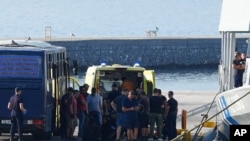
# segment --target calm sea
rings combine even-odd
[[[12,37],[24,38],[28,37],[35,38],[35,37],[42,38],[44,37],[45,27],[50,26],[52,29],[52,37],[57,38],[69,38],[70,33],[74,33],[78,37],[142,37],[146,36],[145,30],[153,30],[157,27],[159,28],[158,37],[175,36],[212,36],[219,35],[218,30],[221,6],[222,0],[19,0],[15,1],[9,0],[0,0],[0,39],[5,38],[14,38]]]
[[[189,68],[187,67],[183,68],[177,67],[179,68],[172,67],[174,68],[159,68],[153,70],[155,70],[156,82],[156,87],[162,89],[163,91],[174,90],[184,90],[205,91],[218,91],[219,86],[218,79],[218,71],[217,66],[213,66],[215,67],[208,67],[210,68],[204,67],[199,67],[193,68],[195,67]],[[78,76],[73,76],[79,81],[81,86],[84,82],[85,80],[84,75],[86,74],[80,71]]]
[[[52,38],[72,38],[69,33],[74,33],[76,37],[145,37],[148,30],[153,30],[157,27],[159,28],[158,37],[181,36],[214,36],[219,35],[218,28],[222,0],[69,0],[19,0],[15,1],[9,0],[0,0],[0,39],[13,38],[43,38],[45,33],[45,27],[50,26],[51,30]],[[156,82],[158,87],[164,90],[217,90],[218,86],[217,77],[217,68],[171,68],[156,69]]]

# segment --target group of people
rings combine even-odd
[[[71,87],[67,89],[67,93],[62,96],[60,100],[60,116],[61,128],[60,126],[61,132],[61,138],[67,140],[76,140],[76,138],[74,138],[73,134],[77,125],[78,125],[78,140],[82,140],[85,138],[87,138],[87,134],[85,134],[88,130],[88,125],[90,122],[95,124],[98,128],[97,130],[101,131],[100,130],[102,122],[102,99],[100,95],[97,92],[96,88],[92,88],[91,90],[91,94],[88,94],[88,90],[89,86],[87,84],[83,84],[85,85],[79,87],[79,90],[75,90]],[[96,139],[101,140],[101,134],[96,134]]]
[[[162,94],[160,89],[155,88],[152,96],[149,97],[142,89],[132,90],[128,90],[126,87],[119,89],[117,84],[112,84],[112,91],[109,93],[107,98],[103,98],[95,87],[91,89],[91,94],[88,93],[89,86],[85,84],[79,87],[79,90],[75,90],[71,87],[68,88],[66,93],[60,98],[60,134],[62,139],[65,140],[103,141],[122,140],[123,137],[126,137],[128,141],[132,141],[139,140],[143,141],[152,139],[163,140],[168,137],[169,141],[177,136],[176,125],[176,121],[178,110],[178,103],[173,96],[174,95],[173,91],[168,91],[168,99],[164,96]],[[13,141],[16,127],[18,127],[20,141],[22,140],[23,122],[23,115],[26,111],[23,105],[22,99],[20,96],[21,92],[21,88],[15,88],[15,94],[9,100],[8,107],[11,111],[12,124],[11,129],[11,139]],[[78,126],[78,138],[75,138],[73,135],[77,126]],[[103,105],[106,105],[109,114],[104,114],[105,109]],[[113,121],[114,123],[108,124],[109,121]]]
[[[234,58],[232,66],[234,70],[234,86],[235,88],[239,87],[243,85],[243,75],[245,70],[246,60],[246,54],[244,53],[236,52],[235,55],[235,60]]]
[[[128,141],[142,140],[143,141],[156,139],[159,140],[163,140],[167,138],[170,140],[177,136],[176,125],[176,121],[178,110],[178,103],[173,96],[174,95],[173,91],[168,91],[168,99],[162,94],[160,89],[155,88],[152,96],[149,97],[142,89],[133,90],[129,90],[125,88],[119,88],[118,84],[112,84],[112,90],[108,95],[108,97],[104,98],[98,92],[95,87],[91,89],[91,94],[87,94],[88,85],[80,86],[79,90],[75,90],[72,88],[68,88],[66,93],[61,97],[60,106],[61,135],[63,139],[70,140],[77,140],[73,136],[74,130],[78,124],[78,140],[101,140],[110,141],[114,140],[121,141],[125,136]],[[106,126],[109,121],[115,122]],[[92,130],[95,130],[94,133],[88,133]],[[92,129],[95,125],[96,129]],[[91,135],[91,138],[87,137]]]
[[[122,89],[122,94],[118,95],[111,101],[111,105],[112,109],[110,110],[114,110],[116,115],[116,126],[117,124],[116,133],[116,139],[117,141],[121,140],[124,132],[126,133],[126,137],[128,141],[140,140],[142,141],[158,139],[157,140],[165,140],[167,136],[170,141],[177,136],[176,124],[176,120],[178,111],[178,102],[174,99],[173,95],[174,95],[173,91],[169,91],[168,94],[169,100],[162,94],[160,89],[155,88],[152,96],[148,97],[146,93],[138,88],[136,91],[129,91],[126,89]],[[118,89],[113,89],[113,94]]]

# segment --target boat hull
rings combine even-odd
[[[250,123],[250,103],[249,105],[250,97],[250,86],[245,86],[241,87],[230,90],[223,92],[217,96],[216,100],[218,109],[218,111],[224,111],[220,114],[222,121],[222,122],[218,128],[222,135],[224,135],[229,141],[230,131],[230,125],[249,125]]]

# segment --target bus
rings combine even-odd
[[[59,128],[60,124],[59,117],[59,98],[65,93],[69,83],[68,81],[69,75],[69,60],[66,56],[66,47],[55,46],[43,41],[22,40],[0,41],[0,97],[1,95],[0,103],[0,133],[9,132],[11,124],[10,117],[10,111],[6,108],[10,98],[14,93],[15,86],[21,88],[22,92],[21,96],[23,97],[24,106],[27,110],[27,112],[24,116],[24,133],[32,133],[33,137],[38,138],[50,139],[52,135],[55,135],[59,133]]]

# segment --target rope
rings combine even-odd
[[[236,103],[240,100],[247,96],[249,93],[250,95],[250,91],[248,92],[241,97],[236,100],[220,111],[206,120],[201,123],[190,130],[183,133],[184,134],[179,135],[175,138],[170,141],[176,141],[180,139],[184,136],[192,131],[197,128],[201,126],[208,121],[212,119],[216,116],[218,115],[230,107]],[[216,97],[218,95],[217,93]]]
[[[214,102],[215,102],[216,97],[218,96],[219,92],[214,96],[214,97],[212,102],[209,107],[209,108],[206,114],[202,115],[203,117],[201,121],[201,123],[199,127],[198,125],[196,132],[195,133],[192,141],[194,141],[200,132],[203,127],[202,124],[208,117],[208,114],[210,111]]]

